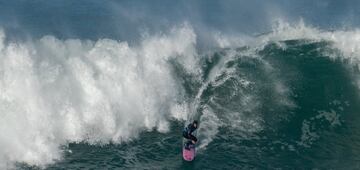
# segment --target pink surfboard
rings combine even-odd
[[[195,157],[195,147],[191,147],[189,150],[184,148],[183,146],[183,159],[187,161],[192,161]]]

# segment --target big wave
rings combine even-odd
[[[286,45],[280,41],[299,39],[306,39],[312,41],[327,41],[332,43],[332,47],[340,51],[342,55],[336,55],[330,57],[350,60],[352,64],[357,64],[360,56],[360,30],[340,31],[325,31],[306,25],[301,21],[296,24],[289,24],[285,22],[278,22],[271,33],[255,37],[247,36],[236,36],[215,32],[212,38],[216,43],[217,48],[234,48],[246,46],[248,50],[242,51],[233,51],[214,66],[206,79],[202,77],[203,73],[200,62],[201,56],[196,47],[197,40],[196,34],[189,24],[184,24],[165,33],[151,36],[146,36],[136,45],[129,45],[128,43],[109,39],[103,39],[96,41],[73,39],[61,40],[51,36],[46,36],[38,40],[19,42],[9,42],[4,31],[0,33],[0,157],[0,168],[12,166],[14,162],[24,162],[31,165],[42,166],[53,163],[61,158],[64,151],[61,147],[71,143],[84,142],[94,144],[120,143],[135,139],[140,132],[156,130],[165,133],[169,131],[169,120],[185,121],[194,116],[197,109],[201,107],[199,135],[203,136],[202,149],[211,142],[220,127],[229,125],[251,134],[262,130],[262,120],[257,117],[247,117],[242,113],[238,113],[220,116],[210,107],[206,105],[201,105],[200,99],[209,84],[215,86],[221,82],[219,78],[225,71],[231,75],[231,70],[224,69],[224,64],[231,60],[234,52],[244,56],[252,56],[268,67],[267,63],[256,53],[262,49],[270,42],[274,42],[282,48],[286,49]],[[198,80],[202,85],[198,89],[195,99],[189,100],[181,81],[177,78],[169,61],[177,60],[187,72],[198,76]],[[288,89],[281,81],[281,76],[274,76],[274,91],[279,94],[280,102],[288,106],[295,106],[288,97]],[[257,105],[250,105],[255,99],[251,93],[244,93],[244,111],[254,111]],[[247,87],[253,83],[241,78],[239,86]],[[276,66],[269,66],[269,71]]]

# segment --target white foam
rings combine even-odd
[[[257,51],[262,50],[265,46],[271,42],[275,43],[284,50],[288,47],[280,41],[293,40],[306,40],[306,42],[318,42],[325,41],[329,42],[328,47],[333,50],[336,49],[341,53],[328,52],[323,54],[331,58],[346,59],[353,63],[359,65],[360,59],[360,30],[358,29],[332,31],[324,30],[308,25],[302,20],[295,23],[291,23],[281,20],[277,20],[271,33],[265,34],[252,38],[234,35],[228,35],[220,33],[215,33],[213,38],[221,48],[229,48],[238,47],[243,45],[249,47],[249,50],[245,50],[246,56],[253,56],[261,60],[261,56],[256,55]],[[205,147],[215,138],[216,134],[221,126],[226,126],[226,120],[231,120],[230,123],[235,130],[247,129],[248,134],[254,133],[262,130],[262,119],[258,116],[253,116],[246,115],[241,112],[230,112],[226,113],[225,119],[221,119],[216,115],[224,113],[215,113],[209,109],[205,109],[203,117],[200,118],[201,122],[199,132],[201,134],[206,134],[200,145],[201,147]],[[341,124],[339,117],[334,111],[330,112],[319,112],[320,114],[315,118],[303,121],[301,141],[299,144],[303,146],[308,147],[319,138],[319,135],[313,131],[312,126],[314,126],[313,119],[326,119],[333,127]],[[266,71],[273,81],[273,84],[276,101],[282,106],[291,108],[296,106],[289,97],[292,93],[290,87],[289,89],[279,75],[274,72],[273,66],[269,65],[266,61],[262,61],[266,67]],[[215,70],[211,76],[210,80],[206,84],[213,82],[222,70],[216,67]],[[219,87],[226,79],[223,81],[218,81],[212,84]],[[254,107],[250,107],[251,112],[256,111],[256,106]],[[244,101],[246,101],[246,97],[253,97],[250,95],[244,95]],[[206,128],[210,128],[213,130],[207,130],[202,127]],[[201,89],[199,94],[201,94],[204,89]],[[208,126],[212,123],[212,127]]]
[[[59,40],[52,36],[46,36],[41,39],[30,42],[5,42],[6,36],[4,32],[0,32],[0,168],[11,166],[11,162],[19,161],[34,165],[43,166],[61,158],[62,151],[59,147],[71,142],[107,143],[111,141],[117,143],[133,139],[143,130],[156,130],[166,133],[169,129],[168,119],[173,118],[181,120],[187,119],[192,111],[191,105],[183,101],[182,90],[171,75],[167,60],[176,57],[185,67],[190,72],[199,72],[195,50],[196,36],[190,25],[185,24],[179,28],[175,28],[167,33],[146,37],[136,46],[130,46],[126,43],[108,39],[90,41],[73,39],[67,40]],[[273,29],[272,33],[252,38],[247,36],[228,36],[222,33],[214,34],[214,39],[221,48],[245,45],[254,46],[256,50],[271,41],[275,42],[293,39],[309,39],[315,41],[325,40],[333,42],[333,46],[343,53],[343,57],[355,62],[359,62],[360,52],[360,31],[356,29],[348,31],[325,31],[306,25],[303,21],[293,24],[279,21]],[[203,148],[213,139],[223,122],[210,110],[205,110],[204,115],[200,118],[201,124],[199,131],[204,137]],[[241,113],[233,113],[240,125],[245,121],[250,123],[248,127],[256,127],[255,131],[260,128],[259,121],[243,119]],[[290,93],[288,88],[281,82],[275,85],[275,90],[282,96],[286,96]],[[208,83],[213,82],[222,69],[225,60],[222,60],[219,66],[212,71],[209,82],[205,83],[204,88]],[[203,88],[197,96],[201,96]],[[254,54],[254,50],[247,50]],[[303,131],[307,131],[305,124]]]
[[[331,111],[318,111],[318,114],[315,116],[303,121],[302,126],[302,133],[301,140],[298,144],[305,147],[311,147],[312,144],[320,138],[322,133],[328,128],[332,128],[336,127],[341,126],[342,122],[341,123],[340,115],[337,113],[332,109],[329,110]],[[330,125],[323,125],[317,124],[320,122],[326,122]]]
[[[203,113],[200,119],[201,124],[200,124],[199,128],[198,133],[199,138],[201,138],[199,146],[199,149],[205,149],[208,144],[212,141],[219,130],[218,128],[221,127],[222,123],[220,120],[213,111],[209,107],[205,107],[203,111]]]
[[[289,23],[281,20],[277,20],[276,24],[274,24],[273,31],[272,33],[264,35],[259,37],[258,42],[262,42],[265,44],[271,41],[275,42],[280,41],[288,40],[305,39],[312,41],[327,41],[333,43],[333,47],[341,51],[342,56],[337,55],[329,57],[340,57],[348,59],[352,61],[359,62],[360,52],[360,30],[356,28],[349,30],[331,30],[333,31],[319,29],[310,25],[306,25],[302,19],[296,23]]]
[[[108,39],[99,40],[95,42],[74,39],[66,40],[60,40],[51,36],[46,36],[41,39],[30,42],[20,42],[4,43],[5,34],[0,31],[0,132],[0,169],[9,167],[15,162],[24,162],[31,165],[44,166],[61,158],[62,154],[61,145],[65,145],[70,142],[107,143],[111,141],[117,143],[133,139],[143,130],[166,132],[170,129],[168,120],[172,118],[183,119],[188,114],[186,111],[175,114],[173,108],[180,108],[187,104],[182,101],[181,88],[175,81],[172,75],[167,60],[175,57],[186,65],[189,70],[194,68],[196,53],[195,47],[196,37],[192,29],[188,24],[164,34],[147,37],[137,46],[130,46],[126,43]]]
[[[288,22],[284,20],[280,19],[276,19],[273,23],[272,31],[267,34],[263,34],[256,37],[252,37],[241,35],[230,35],[219,33],[213,33],[214,39],[220,47],[225,48],[232,47],[245,46],[249,46],[254,47],[260,49],[270,42],[278,43],[280,41],[291,40],[304,39],[312,41],[328,41],[333,43],[333,47],[338,49],[342,52],[343,56],[341,57],[349,59],[353,61],[359,62],[360,52],[360,31],[357,27],[349,30],[323,30],[307,24],[301,19],[297,22]],[[334,56],[329,57],[339,57],[338,55]],[[283,45],[280,42],[279,45]]]

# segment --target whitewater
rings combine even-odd
[[[180,133],[173,129],[174,124],[185,125],[190,119],[200,119],[200,127],[198,131],[200,153],[206,153],[210,145],[219,142],[218,136],[222,128],[238,134],[237,141],[262,140],[269,124],[266,113],[273,108],[277,114],[274,118],[277,123],[290,120],[292,116],[283,113],[304,107],[296,101],[295,90],[279,66],[263,54],[272,46],[278,50],[286,51],[307,44],[326,43],[314,49],[330,61],[343,63],[351,71],[351,79],[360,89],[360,78],[356,71],[359,67],[360,47],[360,31],[356,29],[327,31],[305,24],[302,20],[295,23],[280,21],[275,23],[271,32],[260,36],[231,35],[220,32],[213,32],[210,38],[214,45],[209,51],[198,50],[197,34],[192,25],[186,22],[173,27],[167,31],[153,34],[145,34],[137,44],[113,39],[88,40],[84,39],[60,39],[50,34],[39,39],[21,40],[8,39],[6,31],[0,31],[0,169],[9,169],[18,167],[17,163],[44,168],[54,165],[66,159],[72,144],[87,145],[97,147],[122,146],[142,140],[144,133],[163,135]],[[329,124],[325,130],[345,126],[346,122],[337,111],[329,109],[317,112],[320,114],[303,120],[301,124],[301,137],[291,143],[285,143],[281,140],[275,141],[275,145],[279,144],[291,151],[311,147],[314,142],[321,139],[319,132],[314,132],[314,128],[319,127],[310,122],[318,120]],[[271,99],[261,98],[265,95],[255,89],[262,88],[261,84],[266,84],[266,94],[270,94]],[[346,101],[333,101],[333,105],[346,107]],[[258,70],[261,74],[252,74],[248,67]],[[239,64],[240,69],[234,66],[237,61],[243,62],[244,68]],[[263,107],[270,99],[271,107]],[[232,141],[223,137],[221,141]],[[300,41],[293,45],[291,40]],[[229,143],[230,147],[238,145]],[[223,89],[230,86],[231,90]]]

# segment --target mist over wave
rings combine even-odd
[[[263,54],[273,47],[284,51],[293,46],[285,41],[296,40],[303,44],[326,42],[326,48],[319,48],[315,50],[333,60],[346,60],[352,66],[357,66],[360,54],[360,30],[342,31],[325,31],[307,25],[301,21],[295,24],[279,21],[270,33],[255,37],[249,36],[235,36],[219,32],[213,33],[211,39],[216,46],[209,52],[200,53],[197,47],[197,34],[189,23],[182,24],[164,33],[144,36],[137,45],[130,45],[126,42],[109,39],[100,39],[96,41],[77,39],[62,40],[50,35],[37,40],[27,41],[7,41],[6,32],[0,32],[0,129],[0,167],[12,166],[13,162],[24,162],[30,165],[45,166],[61,159],[66,146],[70,143],[83,142],[96,145],[112,143],[118,144],[139,138],[141,132],[155,130],[162,133],[169,133],[169,120],[187,121],[191,118],[199,118],[201,125],[198,134],[200,138],[200,148],[205,149],[207,145],[213,141],[221,127],[239,132],[240,136],[246,139],[258,138],[257,133],[261,133],[270,123],[288,119],[289,115],[278,115],[272,120],[265,112],[269,109],[275,109],[279,112],[298,107],[293,97],[293,90],[289,85],[287,77]],[[300,146],[309,146],[317,138],[311,127],[311,120],[326,120],[336,126],[342,123],[334,111],[321,111],[319,116],[315,116],[303,122]],[[271,99],[264,97],[264,93],[271,96]],[[265,103],[271,104],[265,107]]]

